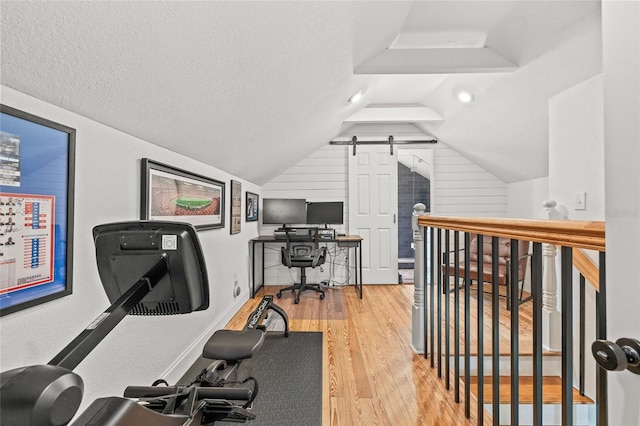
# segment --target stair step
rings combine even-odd
[[[550,355],[543,358],[542,369],[543,367],[542,375],[549,376],[560,375],[562,371],[562,356]],[[528,355],[521,355],[519,358],[519,373],[521,377],[532,375],[534,370],[534,360],[532,356]],[[511,370],[512,356],[499,356],[499,373],[502,375],[509,375]],[[483,372],[485,376],[493,376],[493,359],[490,355],[483,358]],[[470,376],[477,376],[479,367],[478,357],[473,354],[470,358]],[[460,364],[460,374],[464,376],[464,367],[465,361],[464,356],[460,356],[459,360]],[[455,356],[449,356],[450,365],[454,365],[455,361]]]
[[[543,395],[542,393],[543,404],[562,404],[562,381],[560,377],[554,376],[543,376]],[[519,376],[519,404],[533,404],[533,377],[529,376]],[[499,376],[499,389],[500,395],[499,400],[501,404],[509,404],[511,401],[511,376]],[[484,404],[491,404],[493,396],[493,385],[491,376],[484,376]],[[573,400],[574,404],[592,404],[595,402],[591,398],[581,395],[575,388],[573,391]],[[478,384],[478,377],[471,377],[470,384],[470,391],[477,396]]]
[[[574,404],[573,409],[573,426],[597,426],[596,408],[595,404]],[[561,404],[545,404],[542,408],[542,419],[541,423],[546,426],[563,426],[563,412]],[[522,426],[534,425],[533,416],[534,418],[533,408],[533,404],[522,404],[519,408],[519,419],[518,423]],[[511,426],[511,406],[506,404],[500,404],[499,409],[499,418],[497,423],[502,426]],[[493,411],[493,406],[489,404],[485,404],[485,409],[488,415],[492,419],[487,423],[492,423],[496,420]]]

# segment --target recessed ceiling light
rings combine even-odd
[[[466,90],[461,90],[457,92],[457,98],[460,102],[465,103],[469,103],[473,101],[474,97],[472,93]]]
[[[350,103],[356,103],[362,98],[363,94],[362,90],[358,91],[351,96],[348,101]]]

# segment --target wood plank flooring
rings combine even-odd
[[[358,299],[354,288],[328,289],[325,300],[320,300],[317,294],[310,292],[303,293],[299,304],[295,306],[290,291],[275,301],[288,313],[291,331],[322,331],[324,336],[323,355],[323,425],[475,425],[476,403],[472,401],[472,420],[465,419],[464,404],[454,402],[453,390],[447,391],[436,370],[429,367],[429,361],[422,356],[414,354],[411,348],[411,316],[414,286],[394,285],[370,285],[364,287],[364,299]],[[263,295],[277,293],[279,286],[267,286],[254,299],[250,299],[228,324],[228,328],[241,329]]]

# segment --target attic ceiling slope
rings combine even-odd
[[[345,101],[357,88],[367,86],[369,77],[353,77],[354,64],[392,39],[400,31],[411,5],[406,2],[12,2],[2,1],[2,84],[171,150],[184,154],[258,184],[264,183],[327,142],[338,133],[343,121],[358,109]]]
[[[601,31],[599,14],[595,13],[581,22],[563,30],[560,38],[520,69],[497,80],[483,92],[478,94],[474,102],[452,115],[445,115],[445,120],[439,125],[428,122],[416,123],[417,127],[445,142],[453,149],[470,159],[508,183],[529,179],[548,176],[548,138],[549,98],[602,72],[601,51]],[[433,96],[439,96],[434,90]]]
[[[442,142],[506,182],[514,182],[548,175],[548,102],[551,97],[601,72],[601,28],[600,5],[598,1],[549,2],[543,1],[479,2],[415,2],[403,30],[388,49],[377,53],[355,69],[354,73],[371,73],[381,80],[405,78],[401,74],[409,74],[416,84],[419,73],[425,83],[426,74],[435,73],[438,78],[445,77],[417,103],[443,117],[440,121],[412,118],[407,114],[404,118],[425,133],[431,134]],[[479,52],[489,49],[517,67],[495,67],[491,72],[480,66],[474,58],[460,59],[470,52]],[[474,94],[475,102],[463,105],[455,99],[457,92],[463,89]],[[378,122],[386,122],[381,116]]]
[[[546,175],[547,165],[547,98],[601,71],[599,1],[331,1],[69,2],[26,2],[1,0],[1,84],[261,185],[359,123],[344,122],[364,108],[378,114],[369,123],[383,127],[402,123],[418,127],[420,133],[430,134],[508,182]],[[511,65],[489,73],[467,72],[478,64],[456,61],[461,73],[424,74],[425,70],[398,68],[395,74],[354,74],[354,70],[379,55],[400,54],[415,62],[425,58],[411,49],[425,49],[442,53],[455,49],[488,49]],[[463,106],[452,97],[454,91],[462,87],[473,90],[476,100]],[[401,106],[416,106],[422,113],[400,118]],[[346,101],[356,90],[364,90],[363,99],[357,106]],[[433,112],[436,121],[425,121],[426,110]],[[387,107],[386,115],[372,108]]]

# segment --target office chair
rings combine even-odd
[[[320,299],[324,299],[326,293],[321,289],[320,284],[311,284],[306,282],[306,267],[314,268],[325,263],[327,247],[319,247],[317,229],[313,241],[291,241],[287,232],[286,246],[281,248],[281,263],[289,268],[295,267],[301,269],[300,278],[300,282],[288,287],[282,289],[277,293],[277,297],[281,298],[282,292],[291,290],[295,296],[294,303],[298,305],[300,298],[300,294],[306,290],[312,290],[320,293]]]

